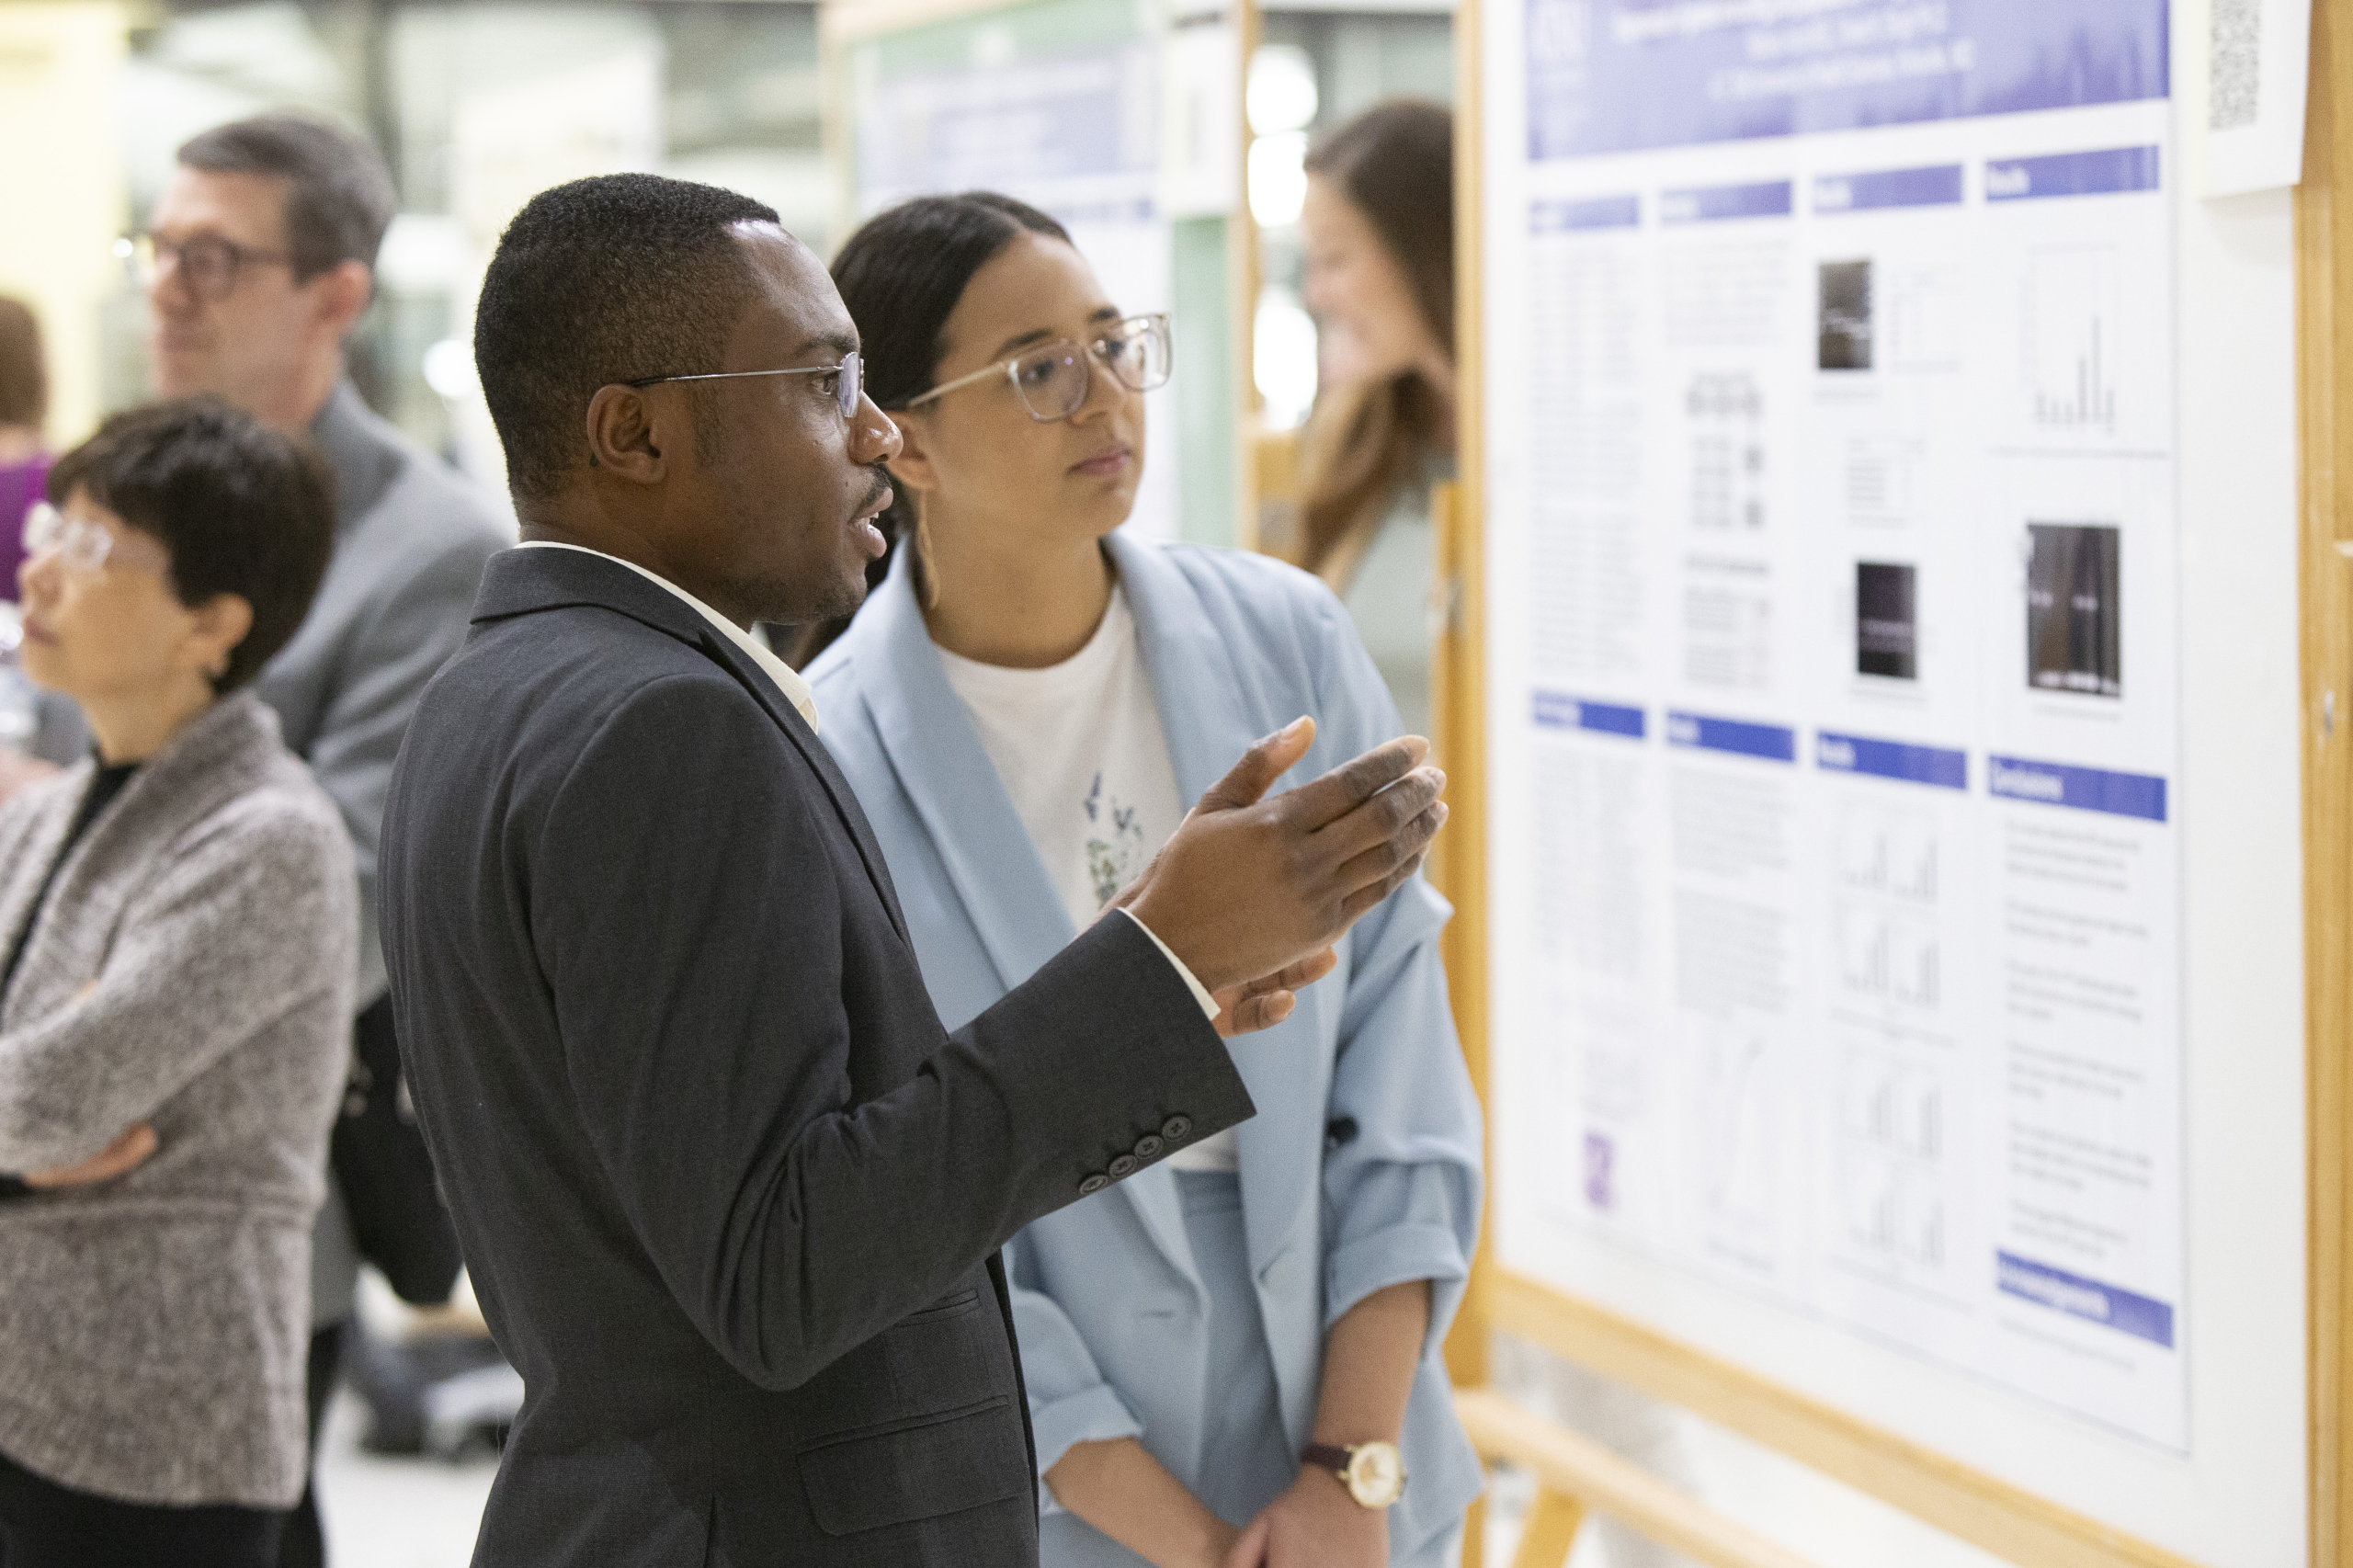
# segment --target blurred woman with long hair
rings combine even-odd
[[[1456,399],[1451,112],[1437,103],[1394,99],[1364,111],[1316,142],[1306,160],[1307,191],[1302,219],[1307,247],[1306,301],[1318,324],[1319,396],[1304,437],[1305,487],[1291,556],[1339,593],[1410,729],[1427,733],[1429,722],[1428,603],[1434,567],[1428,492],[1453,473]]]

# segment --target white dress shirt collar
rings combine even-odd
[[[526,540],[517,548],[553,548],[574,550],[614,562],[655,584],[690,606],[748,656],[769,677],[814,733],[818,728],[818,715],[812,687],[801,676],[754,636],[676,585],[634,562],[582,546],[551,540]]]

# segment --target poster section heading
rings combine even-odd
[[[1987,203],[2159,190],[2162,151],[2153,145],[1986,161],[1979,171]],[[1966,165],[1952,164],[1937,166],[1813,176],[1806,204],[1815,216],[1911,208],[1963,206]],[[1791,216],[1796,210],[1794,181],[1779,180],[1659,191],[1653,199],[1659,222],[1670,224]],[[1531,233],[1540,235],[1642,226],[1644,208],[1641,192],[1604,197],[1535,200],[1529,204]]]
[[[2167,815],[2167,781],[2162,778],[2069,764],[1989,755],[1985,764],[1986,792],[1992,796],[2164,823]],[[1961,790],[1969,790],[1971,771],[1967,750],[1824,730],[1815,732],[1814,765],[1822,770]],[[1670,710],[1663,731],[1667,744],[1774,762],[1793,763],[1799,759],[1798,731],[1789,726]],[[1540,689],[1532,693],[1530,718],[1540,727],[1642,740],[1653,733],[1643,706],[1589,699]]]

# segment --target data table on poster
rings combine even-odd
[[[1525,153],[1489,226],[1488,605],[1498,1249],[1509,1267],[1567,1286],[1595,1240],[1791,1306],[2139,1444],[2188,1448],[2184,1223],[2172,203],[2167,14],[2162,0],[1532,0],[1515,65]]]

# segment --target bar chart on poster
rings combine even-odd
[[[2165,0],[1507,0],[1483,15],[1488,817],[1496,1259],[1511,1275],[1656,1329],[2093,1518],[2165,1532],[2131,1501],[2200,1462],[2189,1369],[2198,1331],[2186,1233],[2175,265],[2177,165]]]

